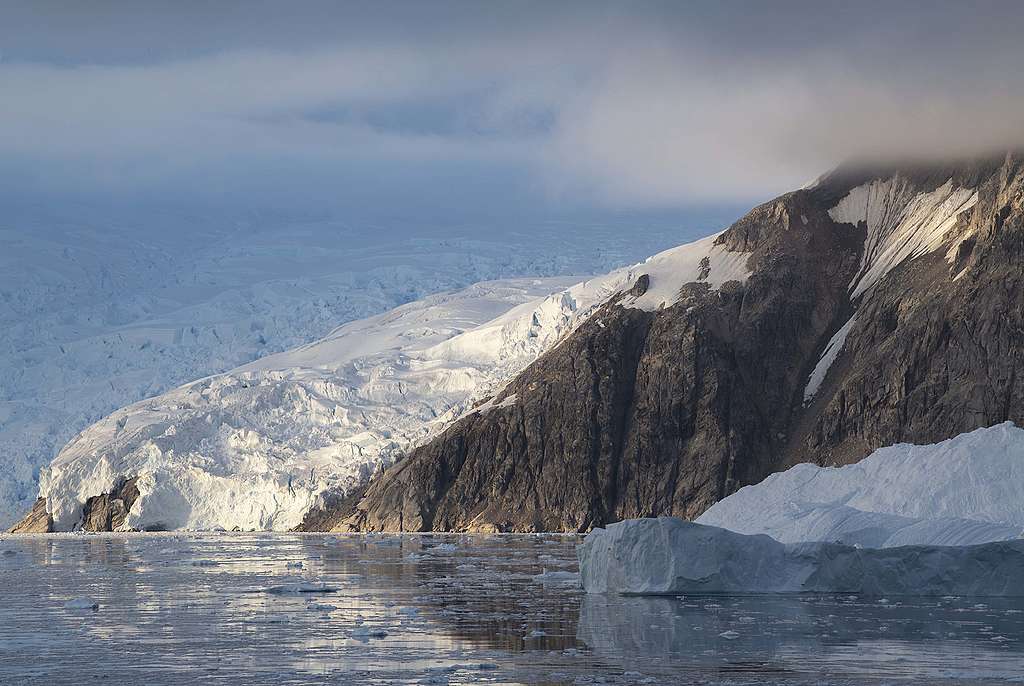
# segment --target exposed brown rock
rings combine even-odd
[[[38,498],[35,502],[30,512],[20,521],[9,530],[9,533],[49,533],[53,531],[53,520],[46,508],[46,498]]]
[[[87,531],[116,531],[122,527],[128,514],[139,495],[135,478],[120,481],[109,493],[89,498],[83,507],[81,529]]]

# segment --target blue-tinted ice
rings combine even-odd
[[[583,594],[574,583],[576,537],[538,536],[439,536],[371,537],[236,534],[195,536],[167,535],[12,537],[0,541],[0,684],[118,683],[365,684],[614,684],[887,683],[896,680],[924,683],[999,683],[1024,677],[1024,599],[916,598],[861,598],[848,596],[631,598]]]

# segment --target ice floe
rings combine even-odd
[[[99,609],[99,605],[98,602],[88,597],[80,597],[67,601],[64,605],[65,609],[74,610],[90,610],[95,611]]]

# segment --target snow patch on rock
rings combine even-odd
[[[1020,538],[1024,530],[1024,431],[1010,423],[979,429],[933,445],[900,444],[880,449],[856,464],[836,468],[802,464],[770,476],[758,484],[743,488],[708,509],[695,521],[745,534],[766,534],[783,543],[828,541],[882,548],[906,545],[965,545]]]
[[[856,320],[855,314],[835,333],[826,346],[818,362],[812,371],[804,391],[803,399],[805,403],[809,402],[816,394],[832,365],[845,345],[845,341]]]
[[[902,262],[931,252],[941,247],[960,214],[974,206],[978,199],[978,191],[968,188],[954,187],[952,179],[933,191],[926,193],[915,193],[909,181],[901,176],[894,176],[884,180],[875,180],[852,189],[828,214],[836,222],[857,225],[861,222],[866,223],[867,233],[860,268],[850,285],[852,299],[858,298]]]
[[[625,271],[624,278],[621,271],[610,275],[608,280],[615,285],[604,288],[616,291],[627,289],[641,274],[647,274],[650,281],[648,288],[642,295],[629,297],[623,301],[624,306],[651,311],[674,304],[678,300],[680,287],[688,283],[701,281],[716,289],[728,281],[745,281],[752,273],[746,265],[751,253],[728,251],[724,246],[715,244],[721,233],[662,252]]]
[[[849,286],[851,300],[855,301],[872,288],[884,277],[903,262],[932,252],[942,247],[949,239],[948,235],[961,213],[970,209],[977,203],[978,193],[974,189],[954,187],[951,179],[935,190],[927,193],[915,193],[909,181],[900,175],[883,180],[875,180],[854,188],[828,212],[836,223],[848,223],[856,226],[863,222],[867,230],[860,267]],[[855,314],[831,338],[809,378],[804,393],[804,403],[809,402],[816,394],[832,365],[842,350],[846,338],[856,321]]]

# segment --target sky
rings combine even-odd
[[[135,198],[238,206],[297,207],[358,212],[385,207],[410,213],[521,212],[524,207],[597,211],[663,211],[761,200],[802,185],[846,158],[881,156],[945,156],[1018,144],[1024,129],[1024,3],[987,1],[729,2],[456,2],[232,2],[0,1],[0,182],[7,196],[42,198]]]

